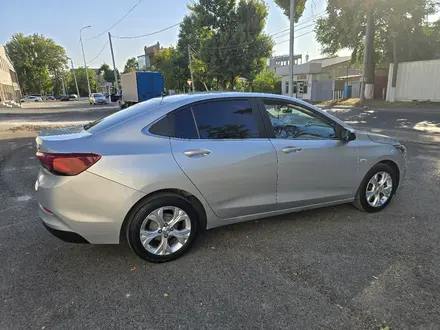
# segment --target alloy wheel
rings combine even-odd
[[[376,208],[380,207],[386,203],[390,197],[393,191],[393,183],[391,175],[387,172],[381,171],[372,176],[369,181],[366,188],[366,198],[369,205]]]
[[[157,255],[168,255],[174,253],[183,247],[190,237],[191,231],[191,222],[189,217],[185,211],[177,207],[171,206],[165,206],[157,209],[150,213],[144,220],[140,229],[140,237],[141,243],[146,250],[151,253]]]

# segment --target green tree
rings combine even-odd
[[[88,95],[88,90],[86,73],[85,68],[81,67],[75,69],[76,79],[77,79],[80,95]],[[74,78],[72,72],[68,72],[65,77],[66,85],[66,93],[76,93],[76,88]],[[91,92],[97,92],[99,85],[96,79],[97,75],[95,71],[89,68],[87,70],[89,78],[90,84]]]
[[[408,61],[433,58],[438,50],[435,40],[423,24],[424,17],[435,12],[435,3],[431,0],[353,0],[349,1],[343,0],[328,0],[327,11],[328,15],[318,20],[315,30],[317,41],[321,44],[323,54],[334,55],[339,51],[345,48],[351,49],[353,61],[358,61],[363,58],[367,16],[368,11],[372,9],[375,33],[374,34],[374,57],[373,66],[366,69],[374,72],[374,63],[379,63],[385,60],[394,61],[394,53],[399,54],[400,59]]]
[[[279,94],[281,92],[279,83],[280,79],[276,76],[274,71],[267,68],[266,68],[258,74],[255,78],[252,83],[252,91],[256,92],[271,93],[275,93]]]
[[[295,20],[297,23],[300,17],[301,17],[304,11],[306,3],[306,0],[296,0],[295,3]],[[290,0],[275,0],[275,3],[282,9],[283,9],[285,15],[288,17],[290,16]]]
[[[265,67],[265,58],[271,55],[273,42],[263,31],[267,17],[267,8],[261,0],[240,0],[237,4],[236,0],[200,0],[188,6],[190,14],[183,19],[180,28],[178,48],[188,56],[188,45],[190,46],[196,60],[197,80],[202,79],[202,83],[207,86],[212,85],[213,81],[217,82],[220,88],[234,88],[237,76],[252,80]]]
[[[167,90],[173,89],[174,90],[182,90],[187,83],[187,78],[189,74],[187,63],[184,59],[185,54],[182,54],[178,49],[173,47],[169,47],[155,52],[152,63],[153,70],[159,71],[163,73],[165,86]]]
[[[59,73],[57,73],[52,77],[53,85],[52,91],[53,95],[62,95],[63,93],[62,85],[61,74]]]
[[[138,63],[135,57],[133,57],[128,59],[125,65],[123,73],[132,72],[137,71],[138,69]]]
[[[53,87],[53,82],[51,78],[60,72],[64,72],[67,67],[67,56],[64,48],[56,43],[51,39],[38,34],[26,36],[21,33],[15,33],[6,44],[6,50],[13,63],[21,84],[24,93],[42,93],[49,92]]]
[[[114,83],[115,81],[114,70],[112,70],[108,64],[105,63],[101,65],[101,66],[99,69],[99,74],[103,73],[103,77],[106,82],[109,82]],[[118,70],[116,70],[117,76],[119,80],[119,75],[120,77]]]

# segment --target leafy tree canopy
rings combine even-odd
[[[295,3],[295,20],[297,23],[299,19],[302,15],[304,11],[306,3],[306,0],[296,0]],[[283,9],[285,15],[288,17],[290,16],[290,0],[275,0],[275,2],[279,7]]]
[[[86,72],[85,68],[80,67],[75,69],[76,79],[77,79],[79,91],[82,96],[88,95],[88,90]],[[65,77],[66,85],[66,93],[70,94],[75,93],[76,95],[76,88],[73,73],[69,72]],[[97,92],[99,85],[96,79],[96,72],[89,68],[87,70],[90,82],[91,92]]]
[[[261,0],[242,0],[238,1],[232,0],[200,0],[188,6],[190,13],[183,20],[180,26],[178,49],[188,57],[188,44],[193,52],[195,72],[198,81],[202,81],[205,87],[211,85],[215,80],[221,88],[233,88],[237,77],[243,77],[251,81],[265,67],[265,58],[271,55],[273,41],[263,31],[268,14],[266,6]]]
[[[12,36],[11,40],[6,43],[6,50],[13,63],[15,69],[19,78],[24,93],[44,93],[50,91],[53,86],[51,77],[67,69],[67,56],[64,48],[56,43],[51,39],[38,34],[26,36],[21,33],[17,33]]]
[[[125,65],[123,73],[132,72],[137,71],[138,69],[138,63],[135,57],[133,57],[128,59]]]
[[[99,74],[103,73],[103,77],[106,82],[109,82],[114,83],[115,81],[114,70],[112,70],[108,64],[105,63],[101,65],[101,66],[99,69]],[[119,80],[119,73],[117,69],[116,71],[117,75],[117,76]]]
[[[271,93],[280,93],[281,90],[280,79],[277,75],[276,77],[274,70],[269,70],[271,69],[266,68],[257,75],[253,81],[252,86],[252,91],[256,92]]]
[[[393,40],[397,40],[397,50],[402,60],[415,60],[432,59],[439,50],[439,46],[434,29],[424,25],[424,17],[435,12],[435,3],[431,0],[372,0],[368,1],[362,0],[328,0],[327,12],[328,16],[318,20],[315,31],[317,40],[322,45],[322,52],[329,55],[335,55],[340,49],[348,48],[353,51],[353,59],[358,60],[363,57],[364,42],[366,27],[367,13],[370,8],[373,12],[375,32],[374,43],[374,56],[376,63],[386,60],[393,61]]]
[[[187,61],[185,58],[185,54],[179,51],[179,49],[173,47],[169,47],[155,52],[152,62],[152,66],[153,70],[159,71],[163,73],[164,77],[165,87],[168,90],[172,89],[175,90],[182,90],[187,83],[187,79],[189,76],[189,71]]]

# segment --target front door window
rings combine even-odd
[[[265,107],[273,127],[276,138],[299,140],[324,139],[336,139],[337,137],[335,128],[333,124],[318,116],[308,109],[299,105],[269,100],[265,100],[264,103]]]

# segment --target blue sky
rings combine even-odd
[[[79,41],[79,31],[81,27],[88,25],[93,26],[83,31],[83,40],[99,34],[107,29],[129,11],[139,0],[118,1],[114,0],[78,0],[64,4],[58,0],[44,0],[44,5],[36,5],[34,0],[3,1],[0,26],[0,43],[5,44],[10,38],[13,33],[20,32],[27,34],[39,33],[51,38],[66,48],[68,56],[72,58],[76,66],[83,65],[83,61]],[[188,11],[186,5],[190,0],[142,0],[136,8],[121,22],[110,30],[114,36],[136,36],[156,31],[179,22]],[[144,45],[151,45],[159,41],[163,47],[176,44],[179,26],[156,35],[137,39],[113,39],[117,67],[121,70],[128,58],[142,54]],[[274,33],[289,27],[289,23],[287,18],[272,0],[265,0],[270,9],[266,29],[267,33]],[[314,39],[315,34],[311,33],[295,40],[295,53],[309,54],[312,59],[320,56],[319,46]],[[92,40],[84,40],[84,44],[87,62],[91,61],[100,51],[108,39],[107,32],[101,36]],[[326,6],[325,0],[309,0],[305,11],[300,23],[324,11]],[[108,44],[99,56],[87,66],[98,67],[104,62],[111,64],[110,50]],[[288,41],[275,46],[274,51],[277,55],[288,53]],[[310,22],[299,26],[298,36],[314,29]],[[274,42],[281,42],[288,39],[288,34],[277,34]]]

